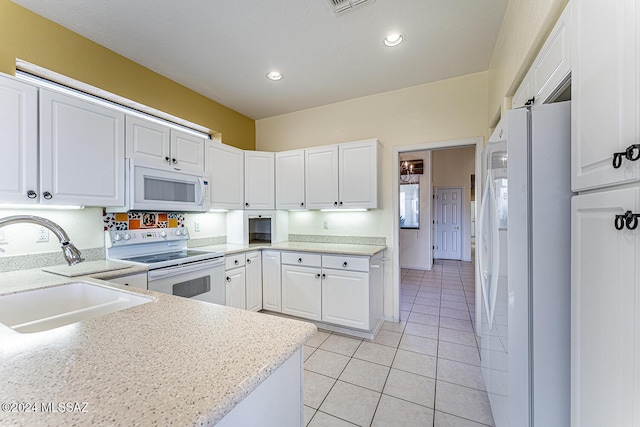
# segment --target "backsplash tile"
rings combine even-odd
[[[352,236],[343,236],[321,235],[288,234],[288,241],[293,242],[320,243],[350,244],[375,245],[386,246],[386,237],[374,237]]]
[[[103,210],[104,231],[115,230],[130,230],[150,228],[175,228],[184,227],[185,217],[184,213],[148,212],[109,213]]]

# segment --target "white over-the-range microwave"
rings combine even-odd
[[[209,176],[181,171],[177,171],[170,167],[146,162],[142,162],[132,159],[126,159],[126,205],[122,208],[108,208],[109,212],[124,212],[132,210],[147,211],[165,211],[202,212],[209,211],[210,205]]]

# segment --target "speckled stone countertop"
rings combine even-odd
[[[232,244],[226,244],[198,247],[197,249],[220,251],[228,255],[245,252],[252,250],[269,249],[274,250],[289,251],[310,252],[332,254],[339,254],[357,256],[372,256],[383,251],[388,247],[380,245],[369,245],[334,243],[296,242],[282,242],[271,244],[252,244],[248,245]]]
[[[145,304],[47,331],[22,335],[0,324],[0,403],[36,403],[39,410],[41,403],[77,403],[87,412],[48,413],[40,412],[0,412],[0,425],[212,425],[218,422],[245,397],[299,349],[317,330],[312,324],[111,284],[126,291],[151,295],[156,299]],[[60,276],[34,269],[0,274],[0,293],[73,282],[79,279]],[[83,281],[105,285],[103,281],[80,276]]]

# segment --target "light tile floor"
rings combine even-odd
[[[471,262],[437,261],[432,271],[402,270],[401,293],[401,319],[408,319],[398,323],[386,322],[374,341],[364,340],[320,330],[305,346],[304,395],[305,425],[312,427],[347,426],[421,426],[454,427],[493,426],[493,420],[480,368],[479,352],[472,325],[474,317],[474,270]]]

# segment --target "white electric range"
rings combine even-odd
[[[158,228],[154,229],[128,230],[123,231],[115,230],[105,231],[106,255],[108,259],[148,266],[148,289],[154,291],[185,297],[212,303],[225,305],[225,264],[224,253],[187,248],[189,237],[188,228]]]

